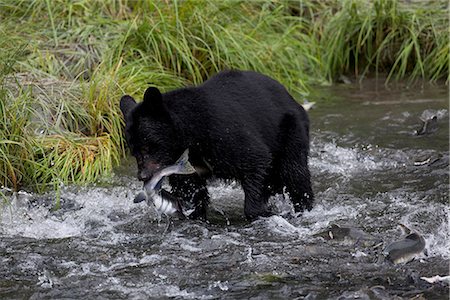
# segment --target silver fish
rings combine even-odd
[[[416,231],[407,235],[404,239],[397,241],[393,242],[386,247],[383,252],[387,260],[395,264],[406,263],[413,260],[417,256],[423,253],[427,254],[426,253],[425,245],[426,245],[424,238],[419,234]]]
[[[159,214],[163,214],[167,216],[175,216],[180,219],[184,219],[185,217],[179,199],[175,197],[168,192],[162,189],[159,193],[157,193],[152,197],[154,205]]]
[[[373,237],[369,234],[357,228],[349,227],[342,227],[336,224],[333,224],[324,231],[313,235],[322,238],[326,240],[333,240],[343,242],[346,244],[352,244],[366,246],[372,245],[379,241]]]
[[[306,99],[304,99],[304,103],[302,104],[301,104],[305,111],[309,111],[310,110],[315,106],[316,102],[310,102]]]
[[[358,229],[349,227],[342,227],[336,224],[333,224],[325,231],[314,235],[325,239],[326,240],[343,240],[347,238],[354,239],[352,240],[357,240],[361,238],[366,236],[366,234],[362,231]]]
[[[168,192],[159,188],[164,177],[174,174],[191,174],[197,172],[189,162],[188,157],[189,152],[187,148],[178,160],[177,160],[175,164],[165,168],[156,173],[144,186],[144,189],[134,198],[134,203],[138,203],[145,200],[149,204],[151,199],[158,213],[170,216],[175,215],[182,218],[184,217],[179,200]]]

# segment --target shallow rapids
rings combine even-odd
[[[265,299],[293,298],[322,299],[389,299],[395,296],[406,300],[421,294],[424,298],[448,299],[448,283],[428,283],[419,277],[447,276],[450,258],[449,213],[448,90],[444,87],[434,86],[421,89],[394,88],[388,91],[369,81],[362,86],[344,85],[325,89],[312,100],[320,104],[310,112],[312,126],[310,167],[317,201],[312,211],[295,216],[287,194],[273,197],[270,202],[277,215],[248,223],[243,216],[243,192],[237,182],[212,182],[208,189],[212,198],[208,223],[190,220],[180,221],[159,220],[155,210],[144,203],[134,204],[133,199],[143,186],[134,177],[134,170],[120,167],[114,177],[101,185],[81,188],[72,186],[63,188],[61,195],[61,209],[53,212],[54,194],[39,195],[23,192],[12,194],[3,188],[4,199],[0,217],[0,299],[80,299],[136,299],[159,298],[192,299],[249,299],[253,297]],[[382,247],[402,237],[397,223],[404,224],[420,233],[425,239],[428,253],[405,265],[392,265],[380,257]],[[368,240],[325,239],[317,235],[333,224],[355,228],[367,234]],[[416,136],[413,131],[420,128],[420,114],[427,109],[434,109],[444,115],[438,120],[438,130],[428,135]],[[418,166],[415,162],[433,155],[437,160]]]

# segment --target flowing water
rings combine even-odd
[[[313,210],[296,216],[291,214],[292,206],[284,194],[270,200],[278,215],[248,223],[243,216],[243,192],[237,182],[212,182],[209,188],[212,200],[208,223],[188,220],[180,221],[159,220],[153,208],[144,203],[134,204],[133,199],[142,186],[135,178],[134,161],[130,159],[117,169],[115,177],[104,184],[85,188],[65,187],[61,194],[61,209],[53,212],[54,194],[38,195],[22,192],[12,195],[3,189],[9,203],[3,205],[0,222],[0,299],[146,299],[150,298],[209,299],[390,299],[448,299],[448,282],[428,283],[420,278],[449,274],[449,154],[448,89],[442,86],[397,86],[387,89],[370,80],[361,85],[340,85],[321,89],[309,100],[321,102],[310,113],[312,127],[310,167],[317,201]],[[398,223],[404,224],[424,236],[428,255],[421,255],[408,264],[393,265],[384,259],[381,249],[389,243],[402,238]],[[428,135],[416,136],[413,131],[420,129],[422,111],[432,109],[438,116],[438,130]],[[332,223],[364,231],[361,239],[326,238],[327,229]],[[414,161],[426,161],[429,156],[431,161],[417,167]],[[317,236],[324,231],[324,237]]]

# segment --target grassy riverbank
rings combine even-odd
[[[329,84],[341,75],[372,76],[378,72],[388,74],[388,79],[420,79],[449,81],[449,54],[448,1],[415,1],[411,3],[386,0],[312,1],[179,1],[96,1],[42,0],[38,1],[3,1],[0,5],[0,131],[0,184],[15,189],[24,188],[39,191],[70,183],[89,183],[111,174],[112,168],[125,153],[121,116],[117,106],[120,96],[127,93],[140,99],[143,91],[151,83],[164,90],[201,82],[223,68],[254,69],[278,79],[297,95],[307,95],[312,85]]]

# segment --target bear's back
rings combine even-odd
[[[230,70],[220,72],[202,84],[198,88],[203,90],[209,95],[209,99],[217,100],[220,104],[229,101],[234,101],[242,105],[248,104],[252,106],[264,104],[263,108],[269,108],[273,105],[279,108],[287,108],[298,109],[299,105],[295,101],[281,84],[275,80],[265,75],[252,71],[247,71]]]
[[[286,115],[290,115],[299,122],[306,121],[308,117],[302,107],[292,98],[283,85],[267,76],[251,71],[240,71],[230,70],[220,72],[199,86],[183,88],[164,94],[165,101],[174,119],[181,120],[183,131],[191,136],[197,136],[197,139],[209,139],[212,135],[219,137],[226,135],[235,135],[245,139],[249,138],[261,141],[268,146],[278,139],[280,126]]]

